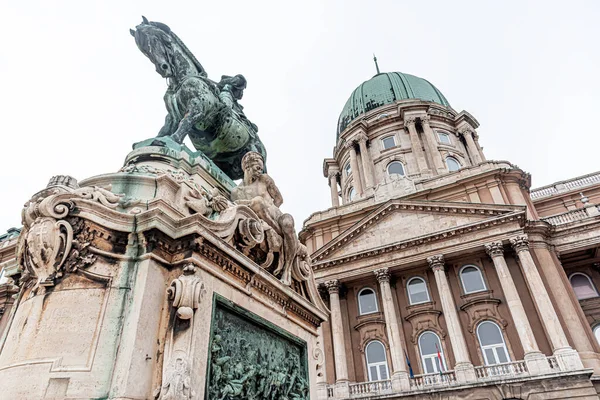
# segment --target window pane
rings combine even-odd
[[[425,373],[431,373],[435,372],[433,365],[432,359],[430,358],[426,358],[425,361]]]
[[[351,172],[351,166],[349,162],[347,165],[346,163],[345,170],[346,175],[349,175]]]
[[[504,363],[508,362],[508,359],[505,348],[503,347],[497,347],[496,350],[499,360],[500,363]]]
[[[460,165],[457,160],[451,157],[447,157],[446,160],[447,165],[450,172],[459,170],[460,169]]]
[[[404,169],[401,163],[399,162],[393,162],[388,165],[388,174],[391,175],[395,174],[402,175],[402,177],[405,173],[404,174]]]
[[[499,363],[496,361],[493,351],[491,348],[487,348],[489,349],[485,349],[485,353],[487,358],[487,365],[491,365]]]
[[[380,365],[379,369],[380,373],[379,377],[380,377],[381,381],[382,380],[388,379],[387,373],[387,369],[385,365]]]
[[[393,136],[389,136],[391,137],[387,137],[382,140],[384,149],[388,149],[394,147],[395,145],[395,140]]]
[[[370,372],[370,380],[374,381],[377,380],[378,380],[377,372],[377,368],[376,366],[372,366],[369,368]]]
[[[408,286],[409,292],[409,296],[411,304],[414,304],[429,301],[427,289],[425,282],[421,279],[414,279],[410,281]]]
[[[380,362],[385,362],[386,360],[385,350],[382,344],[375,341],[368,344],[366,350],[367,356],[367,360],[368,364]]]
[[[496,324],[489,322],[482,322],[478,327],[477,331],[481,345],[484,346],[498,344],[503,344],[502,334],[500,330]]]
[[[589,279],[585,276],[580,274],[576,274],[571,277],[570,281],[574,291],[578,299],[584,299],[593,297],[597,297],[597,294]]]
[[[600,325],[594,328],[594,334],[599,344],[600,342]]]
[[[441,143],[449,145],[451,144],[450,138],[448,134],[442,133],[438,133],[439,137]]]
[[[354,199],[356,193],[354,188],[352,187],[349,192],[349,199],[352,200]]]
[[[477,268],[473,267],[467,267],[462,270],[461,274],[461,278],[465,292],[469,293],[477,291],[481,291],[486,289],[481,273]]]
[[[365,314],[375,312],[377,311],[377,303],[375,294],[373,290],[369,289],[364,289],[366,290],[361,291],[359,295],[359,299],[360,313]]]
[[[437,354],[437,350],[436,345],[441,349],[437,335],[431,332],[426,332],[420,336],[419,343],[420,350],[422,355],[428,355]]]

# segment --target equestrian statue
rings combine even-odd
[[[266,151],[257,134],[258,127],[245,117],[242,106],[238,102],[242,97],[247,81],[242,75],[224,76],[218,83],[209,79],[205,70],[185,45],[171,30],[167,25],[159,22],[150,22],[143,16],[143,22],[134,29],[130,31],[142,53],[151,60],[159,74],[168,80],[168,88],[164,96],[165,104],[168,112],[164,125],[159,132],[158,137],[169,136],[180,145],[187,135],[196,149],[207,156],[226,174],[232,179],[243,179],[244,173],[241,167],[241,158],[249,151],[258,152],[266,160]]]

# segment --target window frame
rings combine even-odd
[[[445,157],[445,163],[447,168],[449,172],[454,172],[458,171],[463,168],[462,167],[461,163],[459,162],[457,158],[451,155],[449,155]],[[454,161],[457,163],[458,167],[459,168],[455,170],[451,170],[449,165],[448,162],[449,159]]]
[[[600,343],[600,324],[598,324],[592,328],[593,332],[594,335],[599,345]]]
[[[590,276],[582,272],[574,272],[569,275],[569,282],[573,291],[573,292],[578,300],[584,300],[593,298],[600,297],[600,295]],[[573,286],[571,279],[576,275],[580,275],[585,277],[593,290],[594,290],[596,296],[592,296],[581,298],[578,297],[574,287]]]
[[[417,345],[421,362],[423,374],[430,374],[444,372],[448,371],[444,351],[441,340],[438,334],[432,330],[427,330],[422,332],[419,336],[417,340]],[[433,354],[423,355],[421,345],[421,340],[423,336],[428,333],[432,333],[437,338],[439,346],[439,351],[441,358],[441,366],[443,371],[438,370],[440,366],[437,360],[437,352]],[[433,359],[435,360],[430,364],[432,364],[434,371],[430,372],[427,371],[427,366],[426,359]]]
[[[403,162],[402,162],[398,160],[391,160],[386,166],[386,174],[391,177],[393,175],[398,175],[402,177],[406,177],[406,168]],[[398,163],[401,165],[403,172],[403,174],[392,174],[390,173],[389,168],[393,163]]]
[[[427,281],[423,278],[419,276],[414,276],[408,280],[406,284],[406,288],[408,296],[409,304],[412,305],[424,304],[425,303],[431,302],[431,298],[427,284]],[[415,280],[421,280],[425,286],[425,291],[427,296],[427,300],[418,302],[413,302],[411,297],[411,293],[409,287],[410,287],[410,283]]]
[[[489,290],[482,270],[483,269],[478,266],[473,264],[465,264],[460,268],[459,273],[459,279],[465,295],[483,292]],[[476,268],[479,272],[483,286],[483,289],[476,290],[472,291],[467,291],[462,275],[464,270],[469,267]]]
[[[391,379],[389,372],[389,368],[388,364],[386,348],[382,342],[378,340],[370,340],[365,346],[365,361],[367,369],[367,374],[369,382],[373,382],[383,380],[387,380]],[[375,343],[381,345],[383,349],[383,353],[385,358],[384,361],[373,362],[371,363],[369,362],[368,351],[368,347]],[[371,372],[371,367],[375,367],[377,372],[377,379],[373,379]],[[380,366],[385,366],[386,377],[381,379],[381,373]]]
[[[438,143],[442,144],[443,145],[452,146],[452,142],[450,138],[450,134],[446,132],[442,131],[436,131],[438,138]],[[448,138],[448,143],[446,143],[441,139],[442,135]]]
[[[479,322],[476,328],[476,333],[479,343],[485,365],[489,366],[507,363],[511,363],[511,356],[508,350],[504,336],[503,332],[499,325],[493,321],[489,320],[486,320]],[[479,330],[481,326],[486,323],[489,323],[494,325],[497,328],[502,340],[502,344],[498,343],[489,345],[482,345],[481,337]],[[486,349],[491,349],[493,353],[495,358],[499,361],[497,349],[499,348],[503,348],[506,355],[507,361],[503,363],[502,362],[498,362],[494,364],[489,364]]]
[[[350,202],[354,201],[354,199],[357,193],[356,192],[355,188],[352,186],[350,186],[347,192],[347,197],[349,202]]]
[[[359,316],[374,314],[379,312],[379,308],[377,294],[376,290],[371,287],[367,286],[365,286],[358,292],[357,297],[358,308]],[[361,305],[360,298],[361,293],[366,290],[368,290],[372,291],[375,299],[375,310],[373,311],[363,313]]]
[[[380,139],[382,144],[382,150],[384,151],[390,149],[391,149],[397,146],[395,135],[390,135],[383,137]],[[387,139],[392,139],[393,143],[394,144],[390,147],[386,147],[385,144],[385,140]]]
[[[346,177],[348,177],[350,176],[352,172],[351,165],[350,161],[349,161],[344,164],[344,173]]]

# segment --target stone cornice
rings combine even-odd
[[[517,221],[522,225],[525,221],[525,211],[523,210],[480,221],[475,223],[465,225],[402,241],[352,254],[338,258],[332,259],[325,259],[324,256],[319,256],[313,263],[313,269],[318,270],[332,266],[339,265],[362,259],[375,257],[379,255],[395,251],[403,250],[428,243],[443,241],[453,237],[470,234],[470,233],[506,224]]]
[[[387,216],[394,211],[416,211],[455,215],[477,215],[493,217],[515,213],[519,214],[525,212],[525,207],[521,206],[494,205],[482,204],[433,201],[402,200],[397,199],[388,201],[375,210],[370,213],[360,221],[327,244],[312,254],[312,259],[316,261],[321,259],[332,251],[340,247],[350,239],[354,238],[362,232],[367,227]]]

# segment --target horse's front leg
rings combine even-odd
[[[165,117],[165,122],[163,126],[160,130],[157,137],[160,137],[169,136],[174,133],[177,127],[177,126],[171,114],[170,113]]]
[[[199,99],[195,98],[190,101],[187,110],[188,110],[184,117],[181,120],[177,129],[171,136],[174,141],[181,144],[185,138],[190,132],[193,128],[196,123],[202,118],[203,112],[203,108],[201,103]]]

